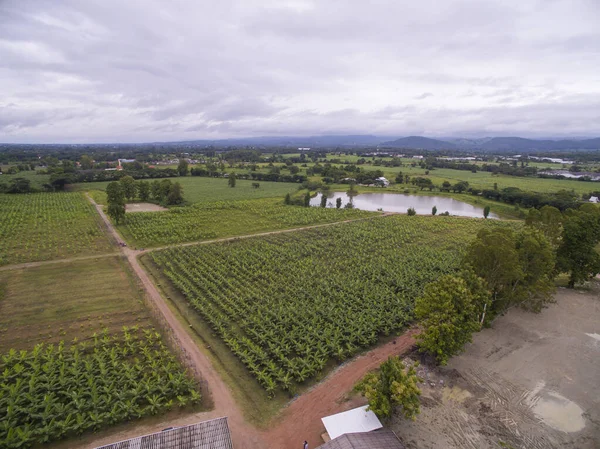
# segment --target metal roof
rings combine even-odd
[[[382,424],[373,412],[367,410],[368,406],[364,406],[333,415],[325,417],[321,419],[331,439],[334,439],[344,434],[362,432],[366,432],[382,428]]]
[[[227,422],[227,418],[223,417],[195,424],[163,431],[95,448],[98,449],[233,449],[231,438]]]
[[[377,430],[377,431],[358,433],[353,433],[345,434],[326,443],[318,447],[317,449],[405,449],[405,447],[391,430]]]

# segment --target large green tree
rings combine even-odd
[[[563,216],[559,210],[555,207],[546,205],[539,210],[535,209],[530,210],[526,219],[526,225],[532,227],[541,231],[556,249],[559,245],[561,240]]]
[[[445,365],[450,357],[460,352],[466,343],[471,341],[471,335],[480,328],[477,312],[482,306],[475,302],[486,299],[473,294],[466,281],[459,276],[446,275],[431,283],[426,286],[423,293],[415,302],[415,316],[424,330],[417,337],[418,345],[421,351],[430,353],[434,356],[439,364]]]
[[[373,411],[378,417],[383,418],[391,416],[395,407],[400,407],[402,413],[405,418],[414,419],[420,412],[420,390],[417,384],[420,380],[416,373],[414,366],[406,367],[398,357],[391,357],[383,363],[378,371],[367,374],[355,388],[368,399],[369,405],[368,409]]]
[[[138,194],[141,201],[146,201],[149,199],[150,195],[150,183],[147,181],[139,181],[137,187]]]
[[[123,193],[126,199],[130,201],[134,199],[136,195],[136,184],[134,178],[130,176],[124,176],[119,181],[123,190]]]
[[[577,211],[572,211],[564,216],[563,230],[560,244],[557,250],[557,271],[569,273],[569,287],[573,288],[575,284],[585,282],[600,272],[600,255],[596,248],[600,240],[600,213],[597,209],[583,207]]]
[[[120,182],[110,182],[106,188],[107,200],[108,205],[107,210],[108,215],[118,224],[124,219],[125,215],[125,195],[122,186]]]
[[[183,203],[184,199],[183,198],[183,188],[179,182],[173,183],[167,196],[167,204],[171,205],[175,205]]]
[[[180,158],[179,160],[178,167],[177,169],[180,176],[185,176],[188,174],[189,166],[188,161],[184,158]]]

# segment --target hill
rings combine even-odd
[[[382,143],[381,145],[385,147],[403,148],[410,149],[439,150],[446,149],[457,149],[456,145],[450,142],[446,141],[428,138],[420,136],[411,136],[407,137],[401,138],[395,140]]]

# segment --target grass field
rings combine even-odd
[[[16,270],[0,271],[0,354],[12,348],[20,349],[29,348],[40,342],[55,343],[61,340],[71,341],[75,338],[83,340],[107,328],[111,334],[120,332],[123,326],[138,325],[142,327],[151,326],[151,321],[134,280],[129,273],[125,262],[118,256],[71,262],[57,263]]]
[[[91,255],[115,251],[103,229],[101,220],[91,203],[80,193],[38,193],[16,195],[0,194],[0,265],[65,258],[82,255]]]
[[[299,185],[293,183],[259,182],[260,186],[258,189],[252,187],[253,181],[247,180],[236,180],[236,187],[232,188],[228,186],[228,180],[224,178],[193,177],[188,176],[186,177],[170,178],[174,182],[180,182],[183,188],[184,197],[187,202],[194,203],[200,203],[231,200],[244,200],[279,197],[283,199],[287,193],[291,193],[298,189]],[[103,182],[101,183],[82,183],[71,186],[72,189],[83,191],[99,190],[103,191],[109,183]]]
[[[353,218],[367,217],[378,213],[357,210],[339,209],[308,208],[284,205],[281,199],[263,199],[251,201],[233,201],[210,203],[202,203],[182,208],[174,208],[164,212],[141,212],[127,215],[125,222],[117,227],[129,244],[139,247],[149,247],[241,235],[341,221]]]
[[[153,253],[149,255],[201,317],[225,343],[266,390],[273,394],[279,389],[292,391],[323,371],[331,359],[344,360],[363,348],[375,344],[379,337],[399,331],[411,321],[413,301],[425,284],[456,268],[466,243],[484,226],[518,226],[514,223],[447,217],[421,217],[393,216],[288,234],[281,234],[216,244],[175,248]]]
[[[32,170],[26,171],[22,171],[16,174],[10,175],[6,173],[8,166],[3,166],[4,174],[0,176],[0,183],[4,183],[9,184],[12,179],[19,178],[24,178],[30,180],[30,186],[37,189],[42,190],[43,184],[48,183],[50,179],[50,175],[44,174],[39,174],[38,170],[34,171]]]

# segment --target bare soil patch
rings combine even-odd
[[[600,342],[593,335],[600,333],[600,284],[595,284],[590,291],[559,289],[556,298],[557,302],[537,315],[515,309],[496,320],[493,327],[478,333],[462,355],[452,359],[446,368],[438,368],[423,364],[419,371],[425,381],[422,387],[422,412],[413,423],[394,418],[390,425],[409,448],[489,449],[502,447],[523,448],[565,448],[590,449],[600,447],[600,396],[598,390],[600,371]]]
[[[158,205],[151,203],[127,203],[126,206],[126,213],[145,212],[154,212],[167,211],[168,209]]]

